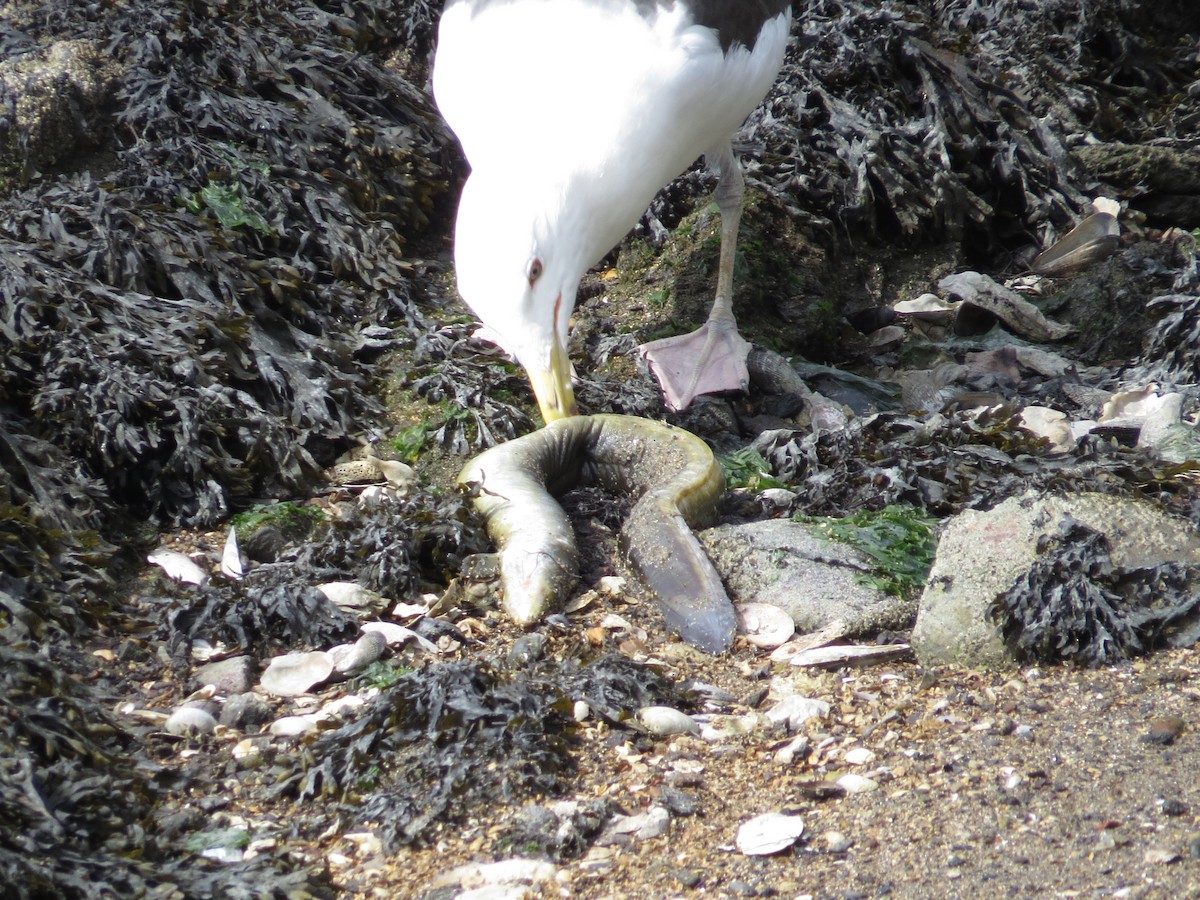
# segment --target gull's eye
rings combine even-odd
[[[534,257],[528,262],[526,273],[529,284],[532,287],[542,274],[544,267],[540,258]]]

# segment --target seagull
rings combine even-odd
[[[659,380],[668,406],[682,410],[699,394],[746,389],[748,343],[738,333],[732,310],[733,263],[745,182],[730,139],[769,90],[782,64],[791,22],[790,0],[448,0],[440,24],[432,81],[436,103],[461,144],[471,170],[463,188],[456,222],[454,260],[459,292],[497,342],[525,367],[545,422],[577,414],[567,340],[579,282],[634,226],[659,190],[702,156],[719,174],[715,195],[722,224],[717,296],[706,324],[694,333],[654,341],[638,348]]]

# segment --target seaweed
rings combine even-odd
[[[375,823],[389,853],[400,845],[434,842],[440,828],[452,826],[478,804],[512,803],[530,797],[559,794],[566,789],[576,766],[570,751],[576,724],[572,716],[573,700],[582,699],[613,722],[628,718],[642,705],[680,700],[671,685],[652,671],[619,656],[603,656],[585,664],[550,659],[511,670],[485,659],[425,666],[384,689],[360,718],[321,736],[304,751],[305,769],[279,786],[280,793],[293,793],[302,800],[334,800],[340,812],[354,820]]]
[[[1106,535],[1070,518],[1053,533],[1043,535],[1037,543],[1037,561],[995,600],[989,615],[998,624],[1005,642],[1018,660],[1069,661],[1096,667],[1144,654],[1165,643],[1175,646],[1191,646],[1200,635],[1200,566],[1174,561],[1151,567],[1120,567],[1113,564]]]

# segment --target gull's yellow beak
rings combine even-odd
[[[545,423],[578,414],[572,383],[572,367],[566,350],[558,339],[553,344],[549,368],[539,370],[527,369],[528,374]]]

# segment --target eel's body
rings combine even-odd
[[[557,420],[536,432],[485,451],[468,464],[459,475],[459,483],[480,485],[475,505],[487,520],[489,533],[500,547],[503,602],[508,613],[520,624],[535,623],[573,590],[578,581],[579,558],[570,522],[553,496],[579,484],[592,485],[638,498],[619,536],[621,548],[632,568],[656,599],[669,625],[687,641],[711,654],[728,649],[736,629],[735,613],[719,577],[690,529],[711,522],[724,489],[724,474],[707,445],[688,431],[646,419],[619,415],[575,416]]]

